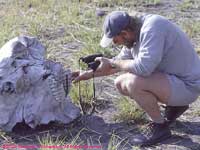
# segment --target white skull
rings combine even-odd
[[[73,104],[71,102],[70,98],[67,96],[68,94],[71,82],[71,70],[64,70],[62,64],[45,59],[45,55],[46,51],[39,41],[34,38],[25,36],[21,36],[13,39],[6,43],[0,50],[0,128],[10,132],[14,126],[19,122],[25,121],[27,124],[33,128],[41,124],[46,124],[52,121],[58,121],[62,123],[69,123],[75,119],[80,115],[80,110]]]

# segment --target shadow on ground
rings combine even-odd
[[[185,149],[199,150],[200,148],[200,122],[177,121],[176,121],[175,125],[173,125],[172,129],[174,132],[174,137],[169,140],[169,144],[179,146],[187,148]]]
[[[101,145],[104,150],[108,149],[113,146],[115,146],[120,142],[120,146],[117,147],[117,149],[130,150],[134,144],[130,141],[135,135],[139,133],[139,125],[123,123],[115,123],[109,124],[104,122],[103,118],[96,116],[83,116],[78,119],[69,125],[63,125],[55,123],[51,123],[47,125],[40,126],[33,130],[24,124],[19,124],[14,128],[14,132],[8,134],[13,140],[16,144],[25,143],[33,145],[33,140],[38,146],[37,140],[37,136],[41,137],[47,134],[47,133],[56,137],[69,137],[65,139],[68,141],[78,135],[78,140],[82,141],[86,144],[91,143],[89,144],[96,145]],[[147,149],[175,149],[173,148],[180,149],[191,149],[195,150],[200,149],[200,122],[183,122],[177,121],[172,127],[173,135],[171,138],[153,147]],[[146,149],[145,147],[140,149]]]

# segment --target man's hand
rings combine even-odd
[[[72,72],[71,78],[73,82],[74,80],[74,79],[78,77],[80,73],[80,71],[74,71],[76,72]]]
[[[100,64],[97,69],[97,70],[93,72],[93,70],[88,70],[81,73],[79,72],[73,72],[72,75],[73,83],[76,83],[83,80],[87,80],[92,78],[94,74],[94,77],[106,76],[109,75],[119,72],[119,70],[115,68],[113,68],[111,61],[112,60],[104,57],[98,57],[94,60],[100,62]]]
[[[97,69],[96,72],[100,72],[104,73],[105,71],[105,73],[108,72],[112,69],[111,61],[112,60],[104,57],[98,57],[94,60],[96,61],[100,61],[100,64]]]
[[[93,71],[91,70],[87,70],[89,71],[85,71],[81,73],[78,71],[79,72],[74,72],[74,79],[72,76],[73,83],[76,83],[83,80],[87,80],[91,78],[92,78]],[[73,72],[72,75],[73,77]]]

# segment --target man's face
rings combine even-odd
[[[135,34],[132,32],[126,31],[122,31],[121,33],[113,38],[113,43],[117,45],[123,45],[127,47],[128,48],[134,47],[133,46],[133,45],[136,41]]]

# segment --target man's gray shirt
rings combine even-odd
[[[134,60],[130,67],[131,72],[137,75],[142,76],[148,76],[152,73],[157,71],[160,72],[175,76],[183,81],[188,87],[196,92],[200,92],[200,60],[189,39],[185,33],[181,31],[179,27],[163,17],[158,15],[147,15],[142,17],[143,24],[140,33],[139,42],[135,45],[134,45],[132,49],[128,49],[124,47],[116,58],[121,59],[134,59]]]

